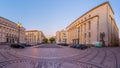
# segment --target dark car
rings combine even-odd
[[[69,46],[75,48],[80,49],[85,49],[89,47],[84,44],[73,44]]]
[[[80,47],[79,48],[83,50],[84,49],[88,48],[89,47],[84,44],[80,44]]]
[[[68,46],[68,44],[64,43],[60,43],[57,45]]]
[[[77,44],[76,43],[75,48],[80,48],[81,46],[81,44]]]
[[[68,44],[62,44],[62,46],[68,46]]]
[[[17,44],[11,44],[11,47],[16,48],[25,48],[25,46],[19,43],[15,43]]]
[[[73,44],[71,45],[70,46],[70,47],[75,48],[77,44]]]
[[[62,43],[57,43],[57,45],[62,45]]]

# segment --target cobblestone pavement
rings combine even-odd
[[[25,49],[21,49],[11,48],[7,46],[1,46],[0,44],[0,68],[120,68],[120,47],[115,47],[113,48],[109,47],[105,48],[97,48],[93,47],[83,50],[72,48],[65,46],[61,46],[53,44],[44,44],[42,45],[30,47],[26,47]]]

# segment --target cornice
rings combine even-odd
[[[102,5],[108,4],[110,7],[114,15],[114,12],[108,0],[107,2],[105,2],[95,7],[84,14],[71,23],[70,25],[66,27],[66,29],[75,22],[79,19],[86,15],[90,12],[98,8],[99,7],[104,6]]]

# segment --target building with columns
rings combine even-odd
[[[59,31],[57,31],[56,34],[56,43],[67,43],[67,31],[63,30]]]
[[[102,42],[104,46],[118,46],[119,42],[119,30],[116,24],[114,17],[114,12],[109,2],[104,2],[106,3],[101,4],[98,6],[92,9],[81,16],[73,22],[70,25],[66,27],[67,33],[68,31],[68,36],[67,43],[69,44],[73,43],[86,44],[94,44],[96,42]]]
[[[26,38],[26,43],[34,44],[38,44],[43,42],[43,40],[45,37],[42,31],[34,30],[29,30],[25,32]]]
[[[25,42],[25,28],[24,27],[20,27],[19,29],[18,24],[15,23],[5,18],[1,17],[0,18],[0,44],[11,43],[17,43],[18,41],[21,42]]]

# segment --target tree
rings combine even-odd
[[[56,38],[52,37],[48,40],[52,43],[56,40],[54,39]]]
[[[43,41],[43,43],[48,43],[48,39],[46,38],[44,38]]]

